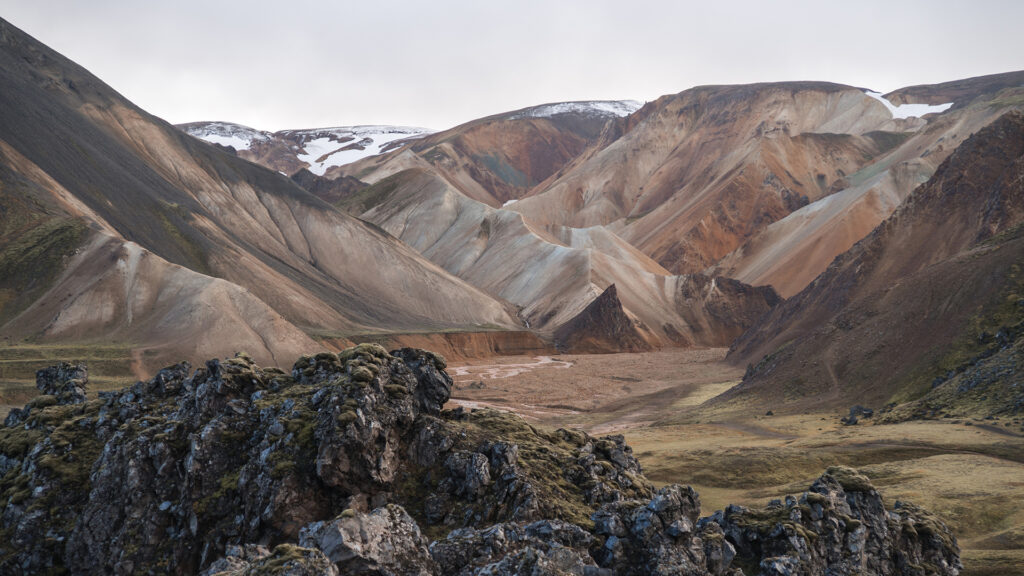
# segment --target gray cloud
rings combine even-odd
[[[0,0],[3,17],[87,68],[142,107],[170,121],[227,120],[267,129],[374,123],[401,124],[443,128],[481,116],[545,102],[579,99],[651,99],[701,84],[813,79],[840,82],[886,91],[910,84],[930,83],[1024,68],[1024,38],[1017,29],[1024,18],[1024,3],[1012,1],[868,1],[835,3],[796,1],[673,2],[665,1],[390,1],[203,1],[153,2],[134,0]]]

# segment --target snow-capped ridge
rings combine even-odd
[[[243,125],[227,122],[198,122],[181,126],[185,132],[204,141],[225,146],[230,146],[238,150],[248,150],[254,141],[268,141],[272,138],[270,133],[262,131]]]
[[[321,176],[330,168],[347,164],[369,156],[378,155],[404,145],[404,140],[420,138],[436,131],[419,127],[378,125],[364,125],[303,129],[287,129],[271,133],[235,123],[217,121],[213,122],[196,122],[178,126],[187,133],[210,143],[233,147],[237,151],[255,155],[264,154],[267,147],[282,145],[293,154],[298,161],[307,164],[310,171]]]
[[[642,106],[641,102],[630,100],[622,100],[618,101],[579,101],[548,104],[532,107],[513,115],[512,119],[532,117],[537,118],[546,118],[564,114],[571,114],[592,115],[610,117],[625,117],[635,112]]]

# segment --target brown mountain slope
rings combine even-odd
[[[624,121],[620,118],[635,108],[633,104],[614,102],[582,102],[543,105],[480,119],[410,142],[407,148],[387,156],[370,158],[328,171],[327,176],[350,175],[369,182],[375,182],[406,169],[418,168],[436,172],[465,195],[493,207],[499,207],[506,202],[524,197],[550,179],[557,177],[568,164],[595,145],[603,135],[618,133]]]
[[[1018,294],[1020,266],[1024,263],[1024,241],[1018,231],[1024,219],[1024,115],[1011,112],[969,138],[940,167],[928,182],[917,189],[898,210],[867,237],[834,261],[827,270],[800,293],[767,315],[735,343],[728,357],[734,362],[753,364],[742,384],[729,395],[750,394],[783,398],[795,408],[807,402],[883,404],[921,397],[938,378],[961,369],[990,347],[991,335],[1020,323],[1022,317]]]
[[[133,242],[152,255],[205,276],[224,279],[304,331],[346,333],[371,329],[418,330],[517,326],[502,303],[451,276],[381,230],[333,210],[283,176],[244,161],[190,137],[132,105],[92,75],[5,22],[0,22],[0,135],[8,182],[21,182],[48,221],[73,218],[125,242]],[[4,334],[23,335],[23,326],[43,326],[48,319],[20,317],[2,328]],[[113,301],[98,300],[93,304],[120,309],[124,304],[115,291],[103,290]],[[67,250],[62,247],[47,266],[67,264]],[[40,297],[63,303],[65,295],[50,291]],[[92,236],[78,235],[71,253]],[[288,332],[274,330],[263,335],[270,340]],[[107,265],[116,268],[123,259],[111,257]],[[169,334],[166,346],[180,346]],[[36,336],[54,334],[48,327]],[[140,313],[132,318],[157,318]],[[97,278],[106,277],[104,271],[96,270]],[[75,320],[65,313],[64,324]],[[83,316],[83,326],[93,321]]]
[[[381,226],[451,273],[518,307],[520,317],[533,329],[549,335],[582,312],[587,305],[613,284],[617,289],[616,299],[631,317],[644,326],[642,338],[651,345],[725,345],[777,301],[772,290],[726,290],[739,282],[695,286],[693,276],[675,276],[603,227],[583,229],[555,226],[537,227],[513,211],[494,208],[467,197],[432,170],[406,170],[383,180],[365,190],[364,198],[372,207],[360,216]],[[757,310],[758,314],[741,314],[728,319],[726,311]]]
[[[1019,88],[1024,85],[1024,71],[1014,71],[1005,73],[989,75],[958,80],[931,85],[918,85],[901,88],[886,95],[889,100],[896,104],[907,103],[922,103],[935,105],[954,101],[954,109],[962,107],[972,103],[977,99],[991,100],[1004,90]]]
[[[227,354],[240,350],[281,364],[319,347],[309,337],[248,291],[232,283],[171,264],[134,243],[97,232],[80,246],[50,290],[4,326],[4,334],[17,340],[29,338],[42,341],[131,343],[148,367],[167,365],[183,358],[200,358],[211,348]]]

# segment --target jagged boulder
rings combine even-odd
[[[374,510],[368,514],[347,510],[333,520],[315,522],[307,525],[300,532],[299,542],[300,546],[322,550],[343,574],[369,575],[403,574],[411,576],[428,576],[437,572],[427,546],[428,542],[422,535],[416,522],[399,506],[391,504]]]
[[[593,553],[600,565],[610,568],[618,575],[653,574],[703,575],[710,571],[705,550],[705,542],[696,531],[696,524],[700,511],[699,497],[692,488],[671,485],[658,490],[648,502],[628,501],[606,504],[594,514],[595,533],[603,539],[603,545]],[[711,548],[712,566],[720,571],[723,564],[727,567],[733,554],[731,545],[720,537],[708,536],[707,543]]]
[[[208,569],[201,573],[201,576],[237,576],[255,574],[272,574],[276,576],[338,576],[339,572],[336,567],[321,550],[313,548],[304,548],[290,544],[282,544],[270,551],[260,545],[229,546],[224,557],[212,563]]]

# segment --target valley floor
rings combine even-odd
[[[723,363],[725,349],[672,350],[639,354],[581,355],[493,358],[450,367],[456,385],[450,406],[487,406],[519,412],[540,426],[580,428],[596,434],[623,433],[639,458],[647,476],[656,482],[690,484],[700,492],[705,515],[730,503],[755,504],[789,493],[799,493],[830,464],[857,466],[870,477],[891,506],[896,500],[913,501],[936,513],[956,530],[962,549],[966,575],[1024,574],[1024,419],[978,421],[951,419],[873,425],[869,419],[856,426],[842,426],[839,411],[767,416],[767,411],[785,412],[776,406],[723,406],[706,402],[741,380],[743,370]]]

